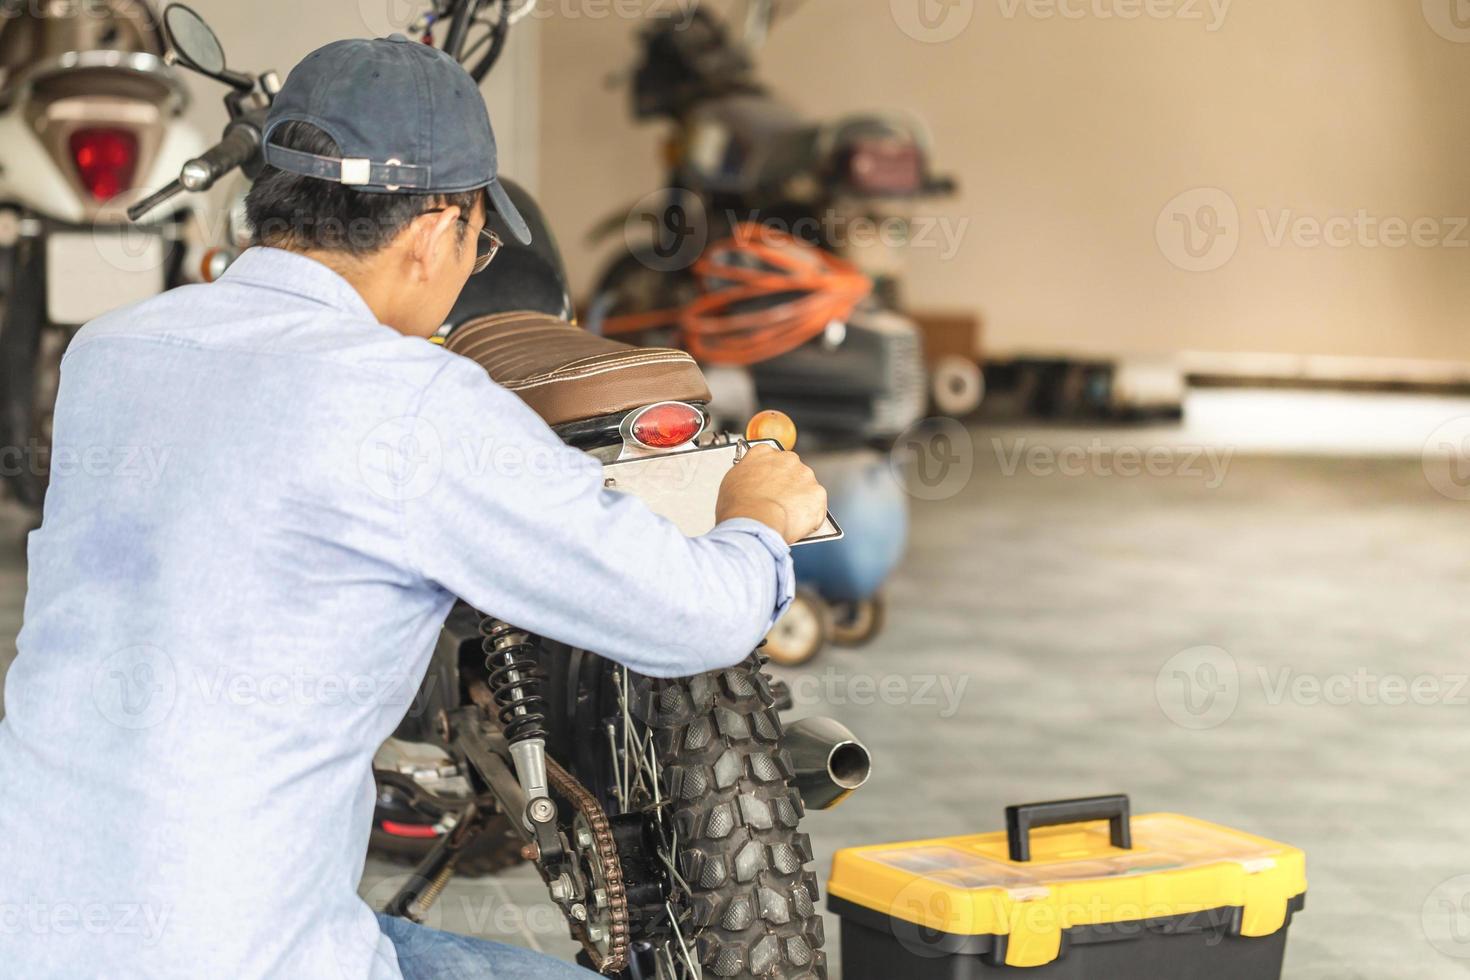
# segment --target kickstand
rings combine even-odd
[[[423,916],[432,906],[453,876],[461,853],[483,830],[485,822],[483,812],[472,802],[462,812],[459,819],[449,833],[440,838],[403,885],[384,907],[383,912],[390,916],[407,919],[421,925]]]

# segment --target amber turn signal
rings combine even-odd
[[[219,247],[212,247],[204,253],[200,265],[200,273],[202,281],[206,283],[213,283],[221,277],[235,258],[233,252],[227,249]]]
[[[747,441],[772,440],[777,442],[786,450],[793,450],[797,442],[797,429],[792,419],[783,412],[771,410],[759,412],[747,424],[746,437]]]

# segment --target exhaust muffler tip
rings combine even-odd
[[[824,717],[811,717],[789,724],[785,731],[785,745],[791,757],[795,771],[795,782],[804,804],[808,809],[825,810],[837,806],[866,783],[871,774],[871,757],[868,750],[849,729],[832,719]]]

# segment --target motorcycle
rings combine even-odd
[[[684,980],[705,975],[782,980],[825,978],[822,925],[810,841],[798,828],[807,808],[830,808],[864,784],[871,766],[866,748],[836,722],[813,718],[785,726],[759,654],[727,670],[674,680],[647,679],[587,650],[571,649],[459,602],[445,623],[417,697],[394,736],[428,762],[422,773],[375,766],[380,791],[427,849],[416,869],[385,910],[417,921],[479,848],[533,863],[582,950],[579,961],[607,975],[635,980]],[[603,461],[610,489],[638,494],[690,534],[710,524],[719,478],[753,442],[782,431],[782,419],[763,416],[740,438],[709,430],[709,387],[694,360],[681,351],[652,352],[591,335],[573,324],[561,259],[543,216],[523,190],[514,188],[515,201],[532,229],[534,245],[521,247],[494,214],[489,222],[507,244],[494,264],[473,278],[438,339],[448,350],[478,362],[496,382],[521,395],[567,443]],[[217,146],[193,162],[153,202],[214,181],[237,166],[258,167],[264,105],[241,105]],[[163,15],[179,61],[268,104],[272,84],[228,71],[218,40],[193,10],[172,4]],[[455,0],[435,7],[447,51],[464,61],[472,31],[509,24],[510,9],[498,2]]]
[[[108,310],[143,299],[182,282],[188,267],[189,209],[178,209],[141,228],[130,228],[116,201],[138,184],[155,185],[205,148],[205,138],[180,118],[188,102],[187,90],[166,60],[158,18],[149,4],[135,0],[99,0],[83,11],[70,4],[19,5],[0,19],[0,261],[7,286],[0,335],[0,468],[13,496],[32,511],[40,509],[49,473],[50,425],[62,354],[80,325]]]
[[[664,146],[666,192],[652,206],[624,208],[598,224],[589,237],[597,243],[621,232],[627,249],[604,269],[593,292],[593,319],[611,334],[635,328],[652,311],[683,307],[700,292],[692,267],[700,247],[753,227],[774,228],[851,262],[874,283],[873,298],[839,329],[791,352],[780,351],[748,368],[759,401],[785,409],[823,442],[848,445],[890,441],[920,416],[927,400],[946,414],[965,415],[978,406],[983,389],[978,365],[960,358],[940,361],[926,384],[919,329],[904,312],[898,250],[908,235],[911,202],[955,193],[954,181],[931,172],[929,138],[920,122],[904,114],[861,113],[823,124],[807,120],[780,101],[757,77],[752,57],[781,12],[792,9],[771,0],[749,0],[744,35],[739,38],[704,4],[682,19],[657,18],[641,33],[639,61],[631,74],[632,110],[637,121],[664,120],[672,126]]]
[[[884,625],[883,584],[906,550],[907,501],[890,478],[885,452],[931,405],[942,414],[965,415],[978,406],[984,388],[977,363],[963,358],[940,358],[926,370],[921,331],[904,310],[897,251],[908,230],[907,207],[918,198],[953,194],[954,182],[931,173],[929,144],[921,124],[903,115],[859,114],[827,124],[808,121],[783,104],[758,80],[751,56],[784,8],[771,0],[750,0],[742,39],[704,4],[682,21],[656,20],[641,33],[639,62],[631,77],[633,115],[639,120],[664,120],[673,125],[665,146],[667,191],[603,221],[591,232],[594,243],[621,231],[626,248],[601,274],[590,305],[589,328],[638,343],[684,346],[708,366],[717,385],[716,411],[737,417],[756,403],[791,413],[817,450],[807,457],[835,498],[843,500],[858,539],[805,550],[798,555],[799,598],[768,639],[767,651],[785,667],[808,663],[831,642],[856,648],[874,641]],[[790,298],[774,286],[765,306],[727,284],[749,282],[746,271],[801,267],[800,246],[871,282],[871,296],[838,318],[814,308],[796,332],[806,342],[750,345],[732,359],[704,340],[727,338],[735,321],[760,322],[769,336],[776,321],[795,317]],[[736,252],[738,269],[711,266],[711,255]]]

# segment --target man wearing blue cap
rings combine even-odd
[[[652,676],[678,676],[730,665],[746,656],[791,598],[790,545],[821,523],[826,495],[794,454],[753,450],[725,482],[715,531],[690,540],[631,498],[605,492],[597,464],[563,445],[534,414],[475,365],[425,341],[442,323],[470,274],[491,260],[499,243],[485,228],[487,202],[522,243],[530,232],[498,181],[491,123],[472,79],[441,51],[398,38],[329,44],[296,67],[274,104],[265,130],[267,164],[247,202],[257,241],[216,284],[186,287],[104,317],[82,329],[65,358],[55,420],[56,458],[127,447],[157,462],[152,468],[81,465],[54,472],[42,527],[30,537],[27,605],[0,730],[0,974],[19,977],[554,978],[591,975],[540,955],[375,916],[357,894],[374,804],[371,755],[401,719],[425,670],[435,635],[456,595],[530,631],[594,650]]]

